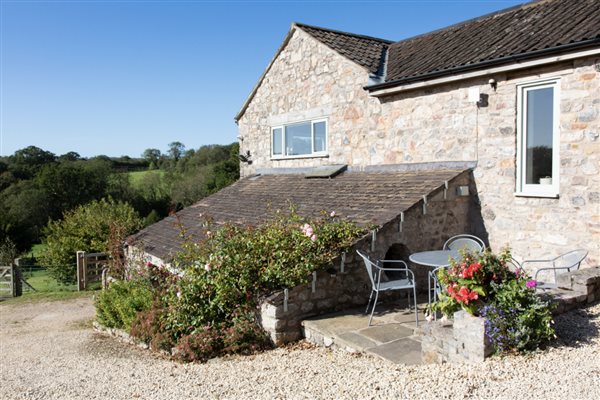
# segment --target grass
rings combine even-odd
[[[89,297],[93,296],[95,289],[99,288],[99,284],[94,285],[90,290],[78,292],[76,284],[68,285],[64,285],[60,284],[53,278],[49,274],[47,270],[39,270],[29,271],[25,268],[23,271],[23,278],[37,291],[33,291],[24,284],[22,296],[6,299],[1,302],[4,304],[15,304],[32,303],[46,301],[51,301],[66,300],[83,297]]]
[[[32,256],[38,260],[43,252],[44,252],[47,246],[44,244],[39,243],[32,246],[31,250],[29,251],[28,256]]]
[[[133,187],[138,188],[144,185],[147,176],[157,175],[161,179],[161,181],[165,173],[165,170],[150,170],[146,171],[134,171],[128,173],[130,182]]]

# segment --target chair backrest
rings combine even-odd
[[[521,273],[522,269],[522,267],[519,262],[511,258],[511,259],[506,261],[506,265],[509,270],[514,273]]]
[[[443,249],[446,250],[458,250],[466,248],[467,250],[478,253],[483,251],[485,245],[483,241],[479,238],[475,236],[467,234],[460,234],[452,237],[445,242]]]
[[[375,288],[374,272],[374,268],[372,267],[376,266],[369,258],[365,253],[359,250],[355,250],[363,260],[366,268],[373,288]]]
[[[439,280],[437,274],[441,269],[445,269],[448,267],[442,266],[429,271],[429,274],[430,278],[434,284],[434,286],[437,290],[439,288],[440,290],[445,289],[445,287]]]
[[[570,272],[572,270],[577,270],[582,262],[586,258],[588,251],[584,249],[578,249],[566,253],[561,255],[557,257],[553,260],[553,264],[554,268],[561,268],[566,269]]]

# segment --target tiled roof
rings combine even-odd
[[[394,42],[381,39],[322,28],[318,27],[295,23],[295,25],[332,49],[354,62],[366,68],[370,73],[377,74],[382,74],[383,60],[385,54],[385,50]]]
[[[561,50],[561,46],[586,43],[595,40],[595,46],[600,45],[600,0],[548,0],[530,3],[484,16],[413,38],[394,43],[389,48],[386,82],[401,80],[413,77],[418,77],[440,71],[451,73],[453,69],[466,66],[473,66],[485,62],[511,63],[515,61],[514,57],[531,54],[541,50]]]
[[[423,195],[427,195],[444,187],[444,182],[449,181],[461,174],[464,170],[425,170],[404,172],[345,172],[331,179],[307,179],[302,175],[295,174],[277,175],[267,175],[245,178],[183,210],[152,225],[128,238],[128,243],[136,245],[148,253],[165,260],[169,260],[182,244],[182,227],[187,234],[198,238],[202,237],[204,229],[202,224],[208,216],[217,224],[229,223],[256,225],[266,220],[277,210],[288,210],[291,203],[295,205],[299,214],[306,216],[316,216],[322,211],[336,211],[337,215],[350,219],[362,225],[374,224],[380,226],[394,219],[402,212],[407,210],[420,201]]]

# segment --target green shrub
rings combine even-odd
[[[152,309],[139,314],[131,329],[131,335],[151,343],[153,349],[166,349],[175,344],[177,358],[186,361],[203,361],[221,354],[241,353],[248,354],[271,346],[270,339],[257,322],[257,308],[260,298],[282,288],[291,287],[308,282],[313,271],[330,268],[334,259],[351,246],[365,231],[354,224],[335,217],[335,213],[324,214],[319,218],[308,220],[302,218],[292,211],[288,214],[278,213],[276,218],[257,227],[239,227],[228,225],[212,230],[208,222],[206,228],[206,238],[196,243],[189,240],[184,250],[174,261],[177,273],[169,273],[165,267],[147,264],[140,273],[156,277],[160,274],[171,275],[150,279],[154,284],[155,303]]]
[[[207,238],[200,243],[188,245],[176,262],[184,273],[170,293],[168,304],[174,304],[167,317],[167,324],[177,338],[197,328],[233,320],[240,308],[251,310],[257,305],[260,297],[278,290],[308,282],[313,271],[326,269],[332,265],[332,261],[350,246],[364,231],[352,223],[325,214],[320,218],[308,221],[293,213],[280,214],[274,219],[258,227],[237,227],[229,224],[215,231],[207,231]]]
[[[109,288],[100,292],[96,300],[96,308],[98,321],[106,327],[123,329],[129,331],[138,313],[150,309],[153,299],[153,295],[150,284],[144,279],[135,279],[128,281],[118,281],[111,284]]]
[[[66,213],[62,220],[49,222],[44,231],[45,236],[44,243],[46,247],[40,258],[42,263],[47,266],[53,277],[63,284],[76,283],[76,251],[97,252],[109,252],[112,242],[121,244],[127,235],[135,231],[141,227],[141,220],[132,207],[125,203],[115,201],[110,198],[92,202]]]
[[[533,350],[543,345],[554,337],[554,332],[551,308],[547,302],[542,300],[535,292],[535,282],[520,274],[516,279],[506,281],[500,284],[492,283],[493,299],[479,310],[481,315],[486,321],[486,334],[498,352]]]

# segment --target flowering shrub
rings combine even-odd
[[[489,296],[492,282],[500,283],[508,279],[514,279],[514,274],[507,268],[506,263],[510,258],[510,252],[504,251],[497,256],[487,250],[482,255],[463,252],[461,260],[452,262],[448,269],[442,269],[438,271],[438,279],[446,290],[441,295],[440,301],[434,304],[434,309],[442,311],[445,315],[450,316],[461,308],[474,315]]]
[[[266,347],[269,343],[268,337],[257,322],[257,308],[260,298],[280,289],[308,282],[312,271],[328,269],[336,258],[366,232],[352,223],[339,219],[334,212],[324,213],[318,218],[307,220],[292,212],[278,213],[276,218],[257,227],[240,227],[232,225],[213,227],[207,221],[204,239],[196,243],[188,239],[183,251],[175,258],[173,270],[148,263],[137,272],[138,279],[145,279],[152,288],[154,299],[152,305],[137,313],[130,332],[134,336],[149,343],[153,349],[165,349],[175,346],[178,359],[190,361],[202,361],[220,354],[235,353],[249,353]]]
[[[497,256],[487,250],[481,255],[463,253],[461,261],[453,262],[447,270],[439,270],[438,279],[445,289],[438,302],[433,304],[432,312],[439,310],[446,316],[450,316],[461,308],[473,315],[484,317],[486,334],[497,352],[516,351],[535,349],[553,337],[554,333],[552,322],[550,305],[535,294],[536,281],[532,280],[522,271],[513,272],[508,269],[506,263],[511,257],[508,250],[504,250]]]
[[[498,284],[492,283],[493,299],[480,310],[480,315],[485,318],[486,334],[498,352],[505,352],[513,349],[518,351],[535,349],[554,337],[553,321],[549,304],[535,294],[535,281],[529,280],[526,276],[522,275]]]

